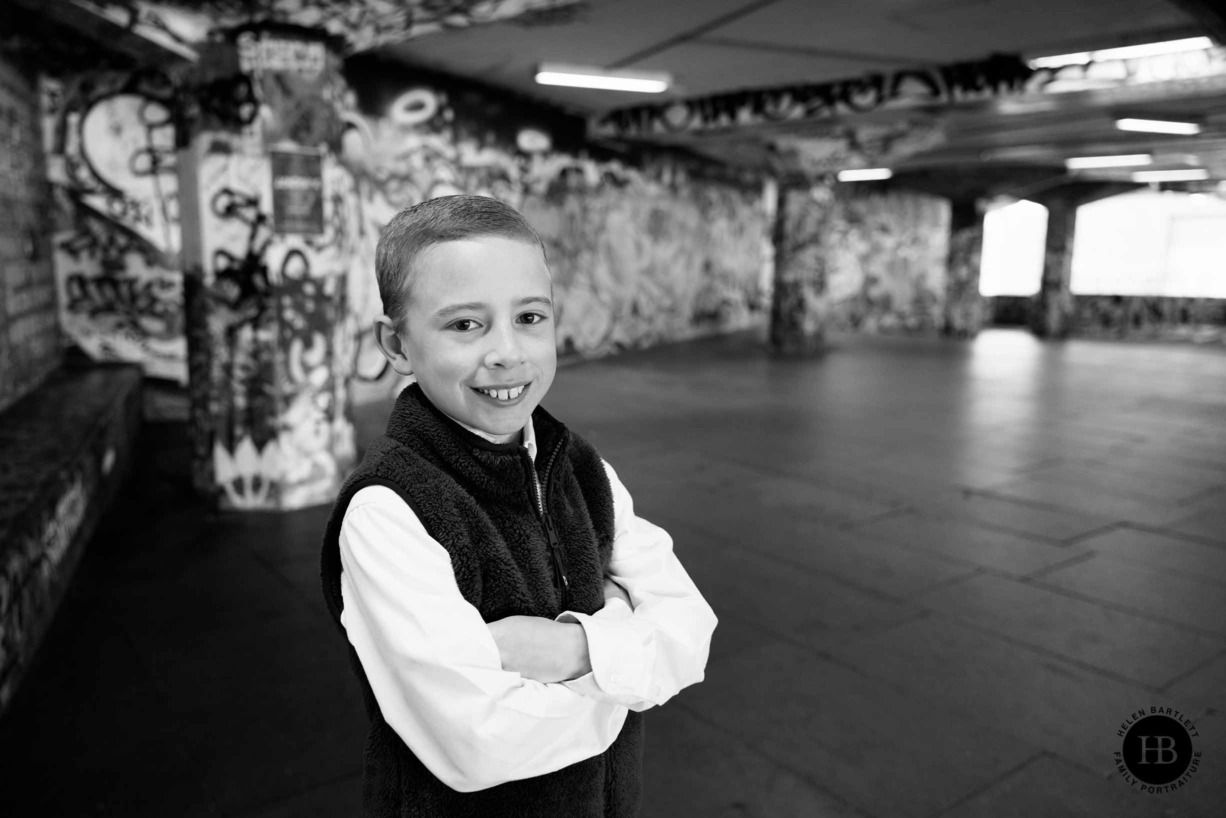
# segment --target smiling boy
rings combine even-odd
[[[371,724],[364,756],[363,815],[371,816],[531,816],[577,818],[637,815],[641,798],[642,713],[702,679],[716,618],[676,558],[667,532],[636,516],[629,493],[593,447],[539,406],[557,372],[552,284],[540,238],[514,209],[492,198],[466,195],[436,198],[400,213],[384,228],[375,259],[385,314],[374,323],[377,343],[395,371],[417,379],[396,400],[385,435],[375,441],[341,491],[327,527],[323,551],[323,588],[330,611],[347,636]]]

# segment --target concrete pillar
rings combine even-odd
[[[1073,316],[1073,298],[1070,287],[1072,258],[1077,207],[1086,199],[1071,194],[1046,198],[1042,201],[1048,209],[1047,233],[1044,265],[1040,288],[1031,317],[1031,329],[1038,337],[1056,339],[1068,337]]]
[[[772,352],[785,355],[805,354],[820,350],[824,344],[827,321],[827,258],[824,244],[828,231],[824,230],[835,196],[830,185],[818,183],[809,188],[779,183],[773,225],[774,260],[775,266],[769,334],[769,345]]]
[[[354,462],[355,451],[348,399],[352,359],[345,310],[346,274],[356,251],[349,210],[354,200],[352,180],[333,156],[342,132],[334,101],[344,87],[339,60],[322,36],[305,30],[280,27],[221,33],[204,52],[193,86],[199,106],[199,123],[179,157],[191,407],[192,470],[194,486],[227,509],[289,509],[330,502]]]
[[[979,287],[983,240],[984,213],[975,198],[951,200],[950,240],[947,268],[946,298],[942,328],[944,336],[973,339],[983,327],[986,317],[986,301],[980,294]]]

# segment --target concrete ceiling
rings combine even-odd
[[[657,105],[727,93],[854,79],[868,74],[983,60],[996,53],[1032,57],[1202,35],[1226,29],[1226,13],[1205,0],[739,0],[585,0],[564,14],[527,24],[512,20],[440,32],[384,47],[381,53],[398,61],[506,89],[594,119],[632,106]],[[763,128],[734,128],[715,133],[689,133],[642,141],[666,141],[727,162],[762,167],[778,161],[781,146],[796,157],[817,149],[841,126],[860,127],[869,120],[879,129],[892,123],[933,138],[896,165],[917,170],[987,165],[1049,167],[1059,175],[1066,156],[1120,152],[1153,152],[1159,166],[1209,165],[1216,179],[1226,179],[1226,84],[1185,83],[1177,88],[1073,92],[1041,99],[967,105],[885,116],[849,116]],[[537,64],[545,61],[671,73],[677,83],[665,95],[643,95],[538,86],[532,80]],[[1113,118],[1126,108],[1131,116],[1195,115],[1207,124],[1204,136],[1182,139],[1116,132]],[[1094,175],[1105,180],[1125,178],[1111,171]],[[806,171],[802,160],[791,169]]]
[[[644,95],[537,86],[533,81],[535,65],[544,61],[672,73],[676,86],[652,102],[732,91],[844,79],[871,72],[982,59],[996,52],[1032,56],[1130,44],[1205,33],[1192,16],[1166,0],[810,0],[586,0],[556,24],[520,25],[513,20],[435,33],[386,48],[386,53],[407,63],[432,68],[515,91],[586,115],[643,103]]]

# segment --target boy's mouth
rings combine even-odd
[[[522,395],[526,391],[528,384],[522,384],[518,386],[509,388],[481,388],[473,387],[474,391],[501,404],[510,404],[516,402]]]

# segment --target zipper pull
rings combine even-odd
[[[551,516],[546,511],[542,517],[546,533],[552,554],[555,571],[555,577],[561,596],[563,608],[568,607],[569,597],[569,582],[565,571],[560,539],[557,534]]]

